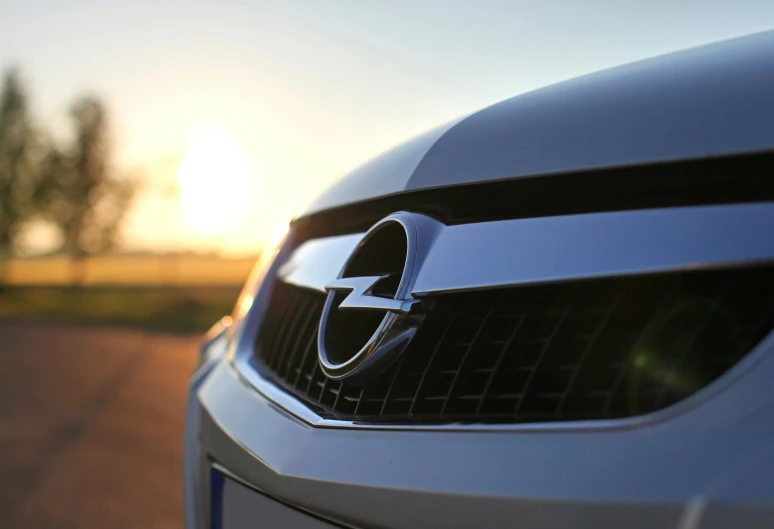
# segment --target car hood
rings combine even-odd
[[[423,134],[387,152],[338,180],[311,203],[302,216],[368,199],[428,188],[663,162],[732,155],[774,150],[774,30],[654,58],[573,79],[508,99]]]

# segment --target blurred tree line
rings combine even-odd
[[[71,141],[66,144],[56,143],[50,135],[32,122],[26,90],[16,69],[5,71],[0,97],[0,262],[13,256],[18,249],[20,232],[31,222],[42,221],[55,226],[61,235],[61,251],[70,256],[75,264],[74,281],[78,282],[78,263],[87,255],[109,250],[119,242],[119,228],[136,190],[135,180],[118,177],[110,162],[110,147],[105,106],[96,97],[81,97],[70,107],[70,114],[73,132]]]

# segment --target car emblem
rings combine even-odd
[[[334,380],[353,379],[363,380],[378,375],[400,356],[416,333],[429,307],[428,303],[412,297],[411,291],[429,246],[442,226],[439,222],[423,215],[401,212],[386,217],[370,229],[350,256],[336,279],[326,285],[327,297],[320,322],[318,337],[319,362],[326,376]]]

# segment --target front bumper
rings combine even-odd
[[[766,527],[774,526],[774,404],[774,337],[769,336],[736,368],[695,396],[679,413],[664,414],[636,424],[616,427],[571,426],[566,429],[497,431],[442,431],[380,430],[313,427],[288,414],[247,384],[226,360],[216,360],[200,368],[191,387],[186,445],[186,505],[188,529],[210,529],[210,475],[213,462],[267,495],[341,525],[368,528],[450,528],[523,527],[665,528]]]

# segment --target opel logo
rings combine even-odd
[[[442,226],[439,222],[423,215],[401,212],[386,217],[370,229],[350,256],[337,277],[326,285],[327,296],[320,323],[318,338],[319,362],[325,375],[335,380],[350,379],[362,380],[378,375],[401,355],[418,330],[428,307],[427,303],[413,297],[412,290],[422,263],[429,247]]]

